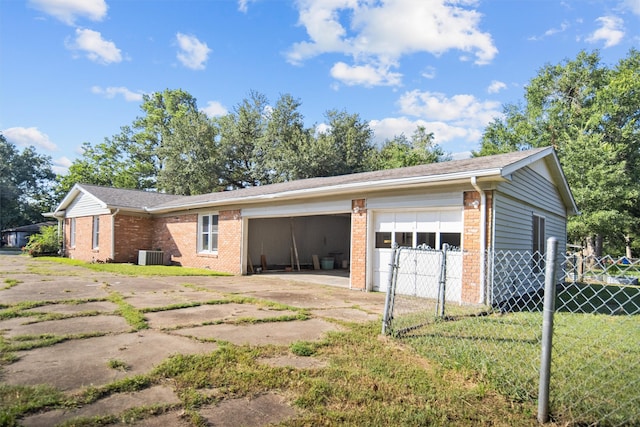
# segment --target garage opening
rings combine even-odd
[[[326,274],[348,274],[349,269],[351,238],[351,214],[335,214],[333,215],[318,215],[270,218],[256,218],[248,220],[248,256],[247,273],[258,273],[298,271],[310,272],[315,271]]]

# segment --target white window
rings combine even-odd
[[[93,249],[98,249],[99,247],[99,221],[100,217],[98,216],[94,216],[93,219],[93,226],[92,241],[92,245]]]
[[[218,247],[218,213],[213,213],[211,214],[202,214],[199,216],[198,233],[198,252],[205,253],[217,253]]]
[[[76,218],[71,218],[70,221],[70,247],[75,247],[76,243]]]

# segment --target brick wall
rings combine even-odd
[[[350,284],[352,289],[366,289],[366,274],[367,268],[366,264],[367,244],[367,218],[368,214],[366,208],[366,203],[365,199],[352,200],[351,229],[351,261]]]
[[[138,263],[138,250],[150,250],[155,249],[152,245],[152,232],[153,220],[148,217],[141,217],[119,214],[114,217],[116,240],[114,262],[121,262]]]
[[[167,260],[186,267],[207,268],[217,271],[233,274],[241,274],[241,264],[242,221],[239,210],[219,211],[218,236],[218,254],[199,254],[197,248],[198,214],[188,214],[157,218],[153,220],[153,230],[152,247],[164,250]]]
[[[477,208],[472,205],[474,201],[480,202],[480,196],[478,192],[464,192],[464,249],[465,249],[463,262],[462,285],[462,301],[468,303],[476,303],[480,300],[481,286],[481,258],[484,254],[480,252],[482,247],[481,242],[481,226],[485,226],[486,248],[490,244],[491,232],[490,228],[492,212],[492,192],[486,192],[486,201],[487,207],[486,224],[480,225],[481,213],[480,207]]]
[[[107,262],[111,260],[111,215],[101,215],[99,218],[99,243],[98,248],[93,248],[93,216],[81,217],[76,218],[76,232],[75,247],[70,247],[71,218],[66,218],[64,235],[65,245],[65,255],[70,258],[90,262]]]

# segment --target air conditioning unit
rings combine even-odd
[[[164,265],[164,251],[144,250],[139,250],[138,265]]]

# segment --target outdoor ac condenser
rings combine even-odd
[[[144,250],[140,250],[138,258],[138,265],[164,265],[164,251]]]

